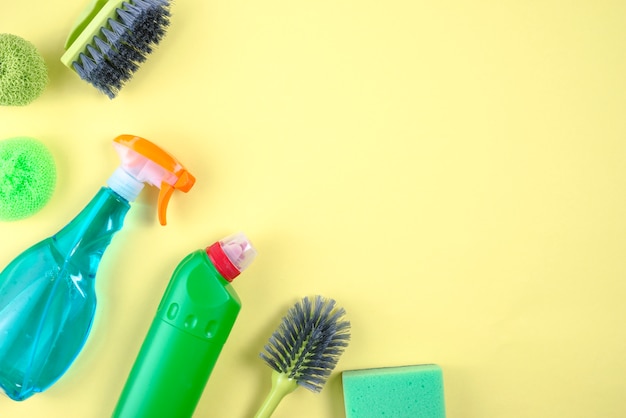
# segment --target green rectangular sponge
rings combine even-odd
[[[430,364],[395,367],[391,367],[343,371],[342,376],[346,418],[379,418],[383,417],[396,418],[445,418],[445,410],[442,369],[437,365]]]

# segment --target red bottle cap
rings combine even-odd
[[[256,256],[257,252],[244,234],[238,233],[217,242],[206,248],[206,252],[209,258],[217,270],[226,280],[230,282],[239,275],[241,271],[248,267]]]

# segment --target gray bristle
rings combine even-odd
[[[121,7],[116,10],[117,19],[109,19],[107,27],[101,28],[101,35],[94,37],[93,41],[72,65],[81,78],[85,80],[112,99],[117,95],[122,87],[132,76],[165,35],[169,25],[170,13],[170,1],[164,0],[131,0],[123,3]]]
[[[313,301],[306,297],[292,307],[283,318],[279,326],[273,333],[260,356],[273,369],[297,381],[299,385],[315,392],[320,391],[335,367],[341,355],[347,346],[350,339],[350,322],[344,319],[345,310],[338,307],[333,299],[327,299],[317,295]]]

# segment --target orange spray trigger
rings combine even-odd
[[[131,135],[121,135],[114,139],[114,146],[121,159],[121,165],[112,177],[122,193],[127,189],[132,190],[128,194],[133,200],[145,182],[161,189],[160,190],[157,209],[159,221],[162,225],[166,225],[166,211],[171,196],[176,189],[187,192],[191,189],[195,182],[195,177],[188,172],[175,158],[159,147],[146,139]]]
[[[180,174],[177,181],[173,186],[165,182],[162,183],[158,199],[158,217],[161,225],[166,225],[166,212],[171,196],[176,189],[180,190],[186,193],[191,189],[195,182],[195,177],[191,175],[188,171],[184,170]]]

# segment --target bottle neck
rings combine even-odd
[[[107,181],[107,185],[116,193],[129,202],[134,201],[142,190],[145,184],[136,179],[120,166],[118,167]]]

